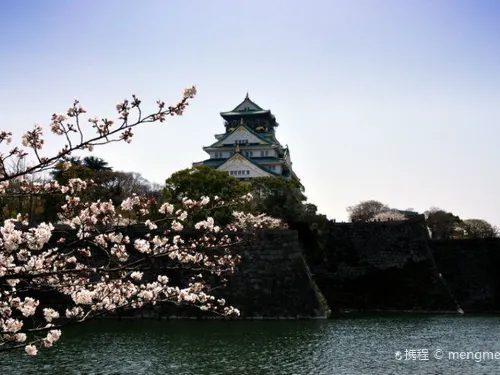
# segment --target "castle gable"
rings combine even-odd
[[[264,177],[272,176],[270,175],[272,174],[267,172],[244,157],[238,153],[237,153],[224,163],[216,169],[220,171],[224,171],[229,173],[235,177],[243,178]]]
[[[223,145],[243,144],[251,144],[270,145],[270,142],[260,137],[250,130],[244,126],[240,125],[234,130],[214,145],[216,147],[223,147]]]

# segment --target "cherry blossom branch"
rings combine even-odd
[[[89,118],[98,135],[85,141],[83,132],[80,126],[80,115],[88,111],[80,105],[77,99],[69,109],[66,115],[60,114],[53,114],[52,119],[51,130],[58,135],[65,135],[68,142],[56,156],[43,158],[38,155],[38,150],[43,148],[44,143],[42,129],[39,125],[35,125],[34,130],[27,132],[23,137],[23,146],[32,148],[38,160],[38,164],[28,167],[25,171],[20,171],[9,176],[4,168],[0,177],[0,182],[49,169],[64,157],[70,155],[73,151],[87,149],[92,151],[94,146],[108,143],[112,141],[123,141],[130,143],[133,136],[131,129],[141,124],[151,122],[164,122],[167,116],[182,115],[188,105],[188,101],[196,95],[196,87],[185,90],[183,98],[179,103],[164,110],[164,102],[158,102],[159,111],[142,118],[140,107],[141,101],[134,95],[131,103],[126,99],[115,107],[123,121],[121,125],[115,129],[110,129],[115,122],[105,119]],[[139,119],[133,123],[128,123],[130,109],[139,109]],[[74,146],[69,135],[72,132],[78,132],[80,136],[80,142]],[[16,147],[8,156],[17,155],[22,158],[28,154]],[[77,130],[73,125],[63,123],[69,118],[75,118]],[[4,132],[3,139],[11,139],[11,133]],[[111,136],[116,135],[121,132],[119,139],[107,140]],[[0,160],[5,161],[6,157]]]
[[[57,194],[64,196],[64,203],[58,210],[59,223],[72,229],[56,232],[53,223],[30,224],[28,215],[22,213],[5,221],[0,228],[0,350],[24,347],[28,355],[36,355],[39,349],[51,347],[61,336],[61,329],[68,322],[80,322],[115,312],[120,309],[137,309],[162,302],[195,306],[202,310],[226,316],[238,316],[239,310],[227,305],[224,299],[216,297],[211,293],[226,282],[224,275],[232,273],[241,256],[232,254],[232,248],[251,238],[255,229],[266,227],[283,227],[281,221],[264,216],[234,212],[234,223],[224,227],[218,226],[208,213],[251,200],[251,194],[232,202],[224,202],[217,198],[202,197],[198,200],[184,199],[180,205],[164,203],[151,215],[154,199],[132,195],[116,206],[110,201],[84,201],[85,191],[95,185],[91,180],[70,179],[66,184],[61,185],[54,181],[43,183],[27,180],[26,176],[49,169],[77,150],[92,150],[94,146],[123,141],[130,143],[133,136],[132,128],[148,122],[164,122],[167,116],[181,115],[196,92],[193,86],[184,92],[183,98],[176,106],[166,107],[164,102],[158,101],[158,112],[143,116],[138,98],[134,95],[131,101],[125,100],[116,107],[121,125],[115,126],[113,121],[103,118],[89,118],[90,122],[98,135],[86,139],[80,117],[87,111],[76,100],[64,115],[53,114],[51,128],[52,132],[67,139],[63,148],[56,156],[46,157],[39,154],[44,144],[42,128],[38,125],[22,137],[23,146],[31,149],[38,161],[33,165],[7,173],[4,162],[9,158],[23,159],[29,154],[17,146],[5,154],[0,154],[0,197],[29,197],[31,201],[39,195]],[[169,278],[173,272],[181,269],[194,276],[182,280],[176,286]],[[188,222],[194,214],[206,213],[207,217],[193,225],[193,232],[187,231]],[[0,144],[10,144],[12,133],[0,130]],[[135,122],[130,120],[130,110],[138,110]],[[50,293],[54,298],[44,299],[44,293]],[[67,168],[69,163],[64,161],[60,167]],[[72,133],[77,133],[78,141],[73,140]],[[73,118],[74,124],[66,121]]]

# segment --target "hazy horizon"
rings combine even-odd
[[[50,116],[55,112],[64,112],[76,96],[92,115],[115,117],[115,104],[134,93],[142,99],[145,108],[153,108],[158,97],[171,104],[181,98],[183,89],[195,83],[199,93],[183,116],[139,128],[131,145],[123,143],[97,148],[93,154],[106,160],[115,170],[136,171],[152,182],[161,183],[174,172],[208,157],[201,148],[214,142],[214,135],[224,131],[219,112],[230,110],[242,101],[247,91],[254,102],[273,112],[279,123],[277,139],[290,147],[293,168],[305,187],[307,198],[331,219],[347,220],[346,207],[371,198],[399,209],[413,208],[421,213],[434,205],[464,218],[480,218],[500,227],[500,178],[497,168],[500,157],[500,48],[500,4],[496,1],[316,1],[193,1],[188,3],[155,1],[33,1],[0,2],[0,129],[14,132],[16,145],[24,131],[39,123],[44,126],[47,142],[45,153],[54,153],[62,141],[49,134]]]

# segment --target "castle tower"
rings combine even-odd
[[[214,136],[218,141],[202,149],[209,154],[209,159],[192,164],[193,166],[206,165],[221,171],[225,171],[235,177],[244,181],[256,177],[278,176],[288,179],[298,179],[292,169],[292,164],[288,147],[283,147],[275,137],[275,128],[279,125],[270,110],[265,110],[252,101],[247,94],[244,100],[231,111],[219,113],[224,120],[225,132]]]

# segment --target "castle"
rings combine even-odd
[[[265,110],[252,101],[247,94],[244,100],[231,111],[219,113],[224,120],[225,133],[215,135],[216,142],[202,149],[209,154],[209,159],[192,164],[195,166],[205,165],[228,173],[236,178],[245,181],[257,177],[279,176],[288,179],[298,179],[292,169],[292,164],[288,147],[284,147],[280,144],[275,135],[275,129],[278,125],[275,117],[270,110]]]

